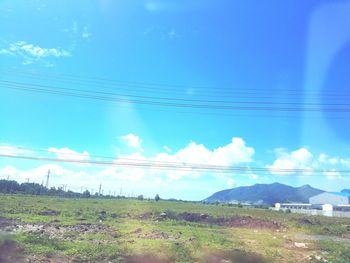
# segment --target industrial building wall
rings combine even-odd
[[[329,204],[334,205],[349,204],[349,198],[344,196],[334,194],[330,193],[321,193],[321,194],[314,196],[309,199],[309,203],[312,204]]]

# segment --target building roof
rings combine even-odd
[[[350,193],[342,192],[327,192],[331,194],[347,197],[350,197]]]

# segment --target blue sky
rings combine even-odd
[[[350,30],[347,26],[350,21],[350,1],[275,1],[186,1],[164,0],[114,1],[110,0],[90,1],[2,1],[0,3],[0,154],[41,156],[56,158],[72,157],[84,160],[94,160],[94,155],[111,156],[117,163],[120,158],[255,167],[273,168],[310,169],[308,174],[293,173],[280,175],[273,172],[255,173],[251,171],[238,173],[215,173],[192,171],[149,170],[33,161],[23,161],[0,157],[0,178],[10,177],[20,181],[30,180],[41,183],[48,169],[53,170],[51,186],[67,184],[68,188],[78,191],[81,187],[96,191],[101,181],[106,192],[122,191],[126,194],[138,194],[199,200],[216,191],[231,187],[259,183],[281,182],[297,186],[307,184],[334,192],[350,186],[350,157],[349,112],[330,112],[324,109],[328,107],[345,109],[349,87]],[[24,91],[13,89],[13,83],[126,94],[133,96],[161,97],[181,100],[222,101],[224,105],[230,101],[255,101],[249,105],[291,105],[295,111],[265,110],[227,110],[174,107],[105,101]],[[314,112],[302,110],[311,107],[319,108]],[[242,100],[243,95],[251,97]]]

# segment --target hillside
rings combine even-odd
[[[309,185],[304,185],[300,187],[293,187],[286,185],[278,183],[274,183],[272,184],[257,184],[250,186],[237,187],[232,189],[223,190],[215,193],[203,201],[210,202],[241,202],[256,203],[273,204],[278,202],[283,203],[287,202],[308,203],[309,198],[325,191],[318,189],[314,188]]]
[[[344,189],[340,192],[343,193],[349,193],[350,195],[350,189]]]

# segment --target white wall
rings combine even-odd
[[[325,192],[315,196],[309,198],[309,203],[318,205],[321,204],[330,204],[336,206],[336,205],[349,204],[349,198],[344,196],[334,194]]]

